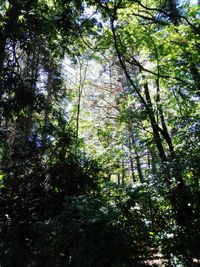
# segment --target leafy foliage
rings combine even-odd
[[[192,266],[194,258],[200,258],[200,203],[199,199],[200,151],[199,99],[200,95],[199,70],[199,22],[198,6],[187,1],[133,1],[119,0],[113,1],[87,0],[54,1],[38,0],[14,1],[9,0],[0,2],[0,158],[1,162],[0,175],[0,266],[5,267],[20,266],[119,267],[144,266],[149,264],[156,251],[160,251],[168,261],[167,266]]]

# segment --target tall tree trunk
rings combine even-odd
[[[125,164],[124,159],[122,156],[121,165],[122,170],[121,173],[121,181],[122,185],[125,185]],[[124,151],[124,147],[122,143],[122,151]]]
[[[122,171],[121,180],[123,187],[125,184],[125,166],[124,161],[122,158],[121,167],[122,165]]]
[[[130,153],[129,157],[130,165],[132,180],[134,184],[136,181],[135,173],[134,168],[134,164],[132,155],[132,151],[129,146],[129,155]]]
[[[34,45],[36,46],[33,52],[33,56],[30,60],[30,67],[31,79],[30,90],[30,94],[31,94],[33,99],[32,100],[29,104],[28,106],[27,125],[27,136],[29,136],[31,134],[32,122],[34,98],[36,91],[37,82],[38,78],[39,67],[40,55],[40,49],[41,48],[37,47],[37,43]]]
[[[50,121],[49,114],[50,116],[51,99],[52,90],[53,72],[53,63],[51,59],[50,59],[48,64],[47,73],[46,91],[47,96],[46,97],[46,107],[44,113],[44,121],[45,131],[43,137],[43,145],[45,146],[47,141],[48,129]]]
[[[154,140],[156,144],[158,149],[159,155],[163,163],[165,163],[167,159],[162,142],[162,140],[160,136],[159,131],[158,123],[156,122],[155,115],[153,109],[153,107],[151,99],[147,82],[146,81],[144,85],[144,89],[145,97],[147,102],[148,108],[147,112],[150,119],[151,125],[153,132]]]
[[[46,89],[47,95],[46,100],[46,104],[47,108],[45,109],[44,124],[46,128],[49,126],[49,116],[51,100],[52,83],[53,69],[53,65],[51,60],[50,60],[48,68],[48,73]]]
[[[171,137],[170,137],[165,120],[161,103],[160,102],[160,87],[159,78],[157,79],[156,80],[157,94],[157,98],[156,103],[157,101],[157,107],[161,123],[162,127],[163,128],[159,127],[158,126],[159,131],[167,143],[169,148],[170,153],[173,154],[174,150]]]
[[[81,100],[83,89],[84,82],[86,78],[87,66],[85,66],[85,69],[83,66],[80,60],[79,63],[79,77],[78,94],[77,108],[76,123],[76,136],[78,140],[79,134],[79,124],[80,114],[81,104]],[[84,74],[83,72],[84,70]]]
[[[137,169],[138,174],[140,183],[143,183],[144,182],[144,178],[141,166],[140,158],[137,148],[135,139],[133,131],[132,126],[133,125],[129,124],[130,137],[131,141],[131,146],[132,146],[134,150],[136,163]]]

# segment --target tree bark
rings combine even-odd
[[[147,102],[148,108],[147,112],[150,119],[151,125],[153,132],[154,139],[155,143],[156,143],[160,158],[161,159],[163,163],[165,163],[167,159],[163,146],[161,136],[160,138],[158,123],[156,121],[153,109],[153,105],[152,104],[151,99],[147,82],[146,81],[144,85],[144,89],[145,97]]]
[[[160,132],[167,143],[169,148],[170,153],[173,154],[174,150],[171,137],[170,136],[166,125],[164,116],[162,106],[160,102],[160,88],[159,79],[160,78],[156,79],[157,93],[157,107],[161,123],[162,127],[163,128],[158,127],[159,131]]]

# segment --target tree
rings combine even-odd
[[[55,48],[58,52],[59,40],[58,34],[65,30],[65,35],[67,31],[63,25],[67,19],[70,24],[69,32],[75,27],[71,12],[75,12],[77,16],[81,10],[76,9],[77,2],[72,2],[67,6],[61,1],[57,7],[46,2],[28,1],[9,1],[2,6],[1,27],[2,41],[1,60],[1,133],[2,137],[1,148],[1,235],[0,239],[1,253],[0,265],[5,266],[45,266],[69,263],[69,243],[62,244],[62,240],[55,240],[53,226],[48,222],[61,212],[66,195],[71,196],[76,196],[95,188],[98,174],[96,169],[96,179],[94,175],[95,164],[91,163],[84,157],[75,153],[75,143],[72,131],[69,128],[67,118],[61,104],[65,99],[65,89],[60,68],[61,60],[60,54],[55,55]],[[72,33],[68,38],[68,44],[73,37]],[[58,14],[63,15],[57,20]],[[62,41],[66,44],[67,37]],[[47,243],[45,247],[41,244]],[[62,253],[63,257],[59,258]]]
[[[149,183],[152,183],[152,174],[154,177],[153,183],[161,183],[162,187],[158,186],[158,192],[165,192],[166,196],[165,201],[167,201],[171,207],[173,215],[172,217],[190,241],[190,250],[184,240],[185,248],[181,251],[177,252],[186,258],[187,264],[191,264],[191,260],[192,248],[194,244],[188,234],[194,228],[198,231],[196,226],[193,223],[193,214],[198,214],[198,210],[190,204],[191,193],[194,189],[195,185],[196,175],[191,175],[189,180],[181,161],[183,150],[179,148],[181,142],[184,147],[183,139],[179,139],[181,133],[185,132],[186,136],[192,141],[190,135],[186,134],[188,127],[197,127],[191,125],[189,121],[192,115],[197,113],[198,70],[191,71],[191,62],[196,66],[198,59],[198,47],[197,43],[198,33],[198,24],[196,14],[197,8],[182,4],[182,10],[176,5],[175,1],[167,1],[160,3],[153,1],[147,3],[142,1],[135,1],[132,3],[121,1],[94,1],[101,12],[102,20],[104,20],[104,27],[98,29],[100,33],[99,36],[102,40],[95,49],[99,49],[103,50],[110,49],[110,53],[116,55],[126,78],[128,86],[131,88],[130,94],[134,96],[141,107],[145,116],[140,120],[140,129],[144,121],[150,132],[150,138],[145,142],[147,148],[151,153],[153,165],[156,166],[156,173],[150,171]],[[178,230],[177,237],[183,240],[183,237]],[[156,156],[155,149],[157,150],[159,157]],[[196,121],[196,115],[192,118]],[[195,54],[196,60],[192,59]],[[187,52],[184,47],[188,47]],[[187,167],[189,172],[192,170]],[[183,117],[185,122],[181,121]],[[162,177],[160,180],[158,174]]]
[[[0,136],[0,157],[1,161],[0,178],[0,265],[5,266],[127,266],[143,266],[148,263],[147,257],[160,247],[162,252],[168,259],[169,266],[177,266],[179,260],[185,266],[192,266],[192,260],[199,257],[199,238],[200,234],[199,221],[199,141],[199,48],[198,39],[199,35],[198,8],[187,1],[128,1],[124,0],[108,1],[10,1],[1,1],[0,10]]]

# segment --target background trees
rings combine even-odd
[[[187,2],[163,1],[118,1],[1,1],[0,18],[0,111],[1,115],[0,128],[1,139],[0,144],[1,171],[0,176],[1,222],[0,246],[1,266],[142,266],[155,248],[159,247],[171,266],[177,266],[178,262],[185,266],[192,266],[193,259],[199,257],[199,90],[199,42],[198,7]]]
[[[186,246],[179,251],[184,257],[189,259],[194,251],[192,247],[196,241],[192,240],[194,235],[187,233],[194,230],[199,232],[192,222],[198,213],[198,208],[191,205],[190,200],[192,192],[197,191],[196,176],[191,174],[192,169],[184,164],[182,159],[190,161],[190,155],[186,156],[184,144],[193,143],[195,147],[197,143],[192,134],[187,131],[191,127],[195,127],[199,116],[198,107],[198,86],[191,71],[191,57],[195,55],[198,63],[198,22],[194,20],[197,6],[193,6],[188,3],[178,3],[167,1],[165,3],[136,1],[130,4],[125,1],[104,2],[96,1],[97,7],[101,10],[102,20],[104,20],[104,27],[99,27],[99,41],[95,49],[100,50],[107,54],[108,48],[113,57],[118,66],[124,74],[122,85],[122,93],[117,101],[117,115],[118,127],[124,125],[120,130],[123,136],[123,140],[117,139],[124,150],[128,143],[126,137],[131,136],[131,142],[137,147],[136,152],[138,154],[140,146],[140,156],[136,155],[135,163],[131,160],[129,165],[133,174],[134,164],[141,182],[146,182],[151,186],[156,186],[158,196],[163,195],[170,208],[171,216],[177,226],[170,225],[170,231],[173,227],[180,230],[175,230],[176,242],[185,238]],[[103,129],[101,136],[108,148],[108,139],[111,145],[113,135]],[[113,91],[117,97],[118,80],[115,84]],[[125,160],[122,160],[122,177],[124,177]],[[179,138],[184,133],[185,140]],[[191,243],[189,250],[187,242]],[[143,179],[142,171],[146,174]],[[198,162],[198,155],[194,161]],[[189,19],[192,13],[193,18]],[[190,177],[188,181],[188,171]],[[126,158],[128,154],[124,153]]]

